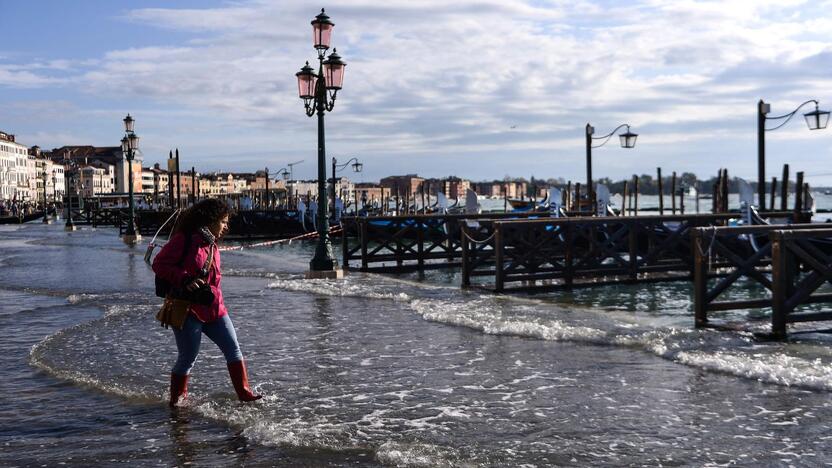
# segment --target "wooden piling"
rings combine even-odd
[[[706,242],[703,238],[703,229],[698,228],[691,231],[694,254],[694,302],[695,324],[697,328],[704,327],[707,323],[707,268],[708,262],[707,255],[710,253],[704,251]]]
[[[770,202],[769,206],[770,206],[772,210],[774,210],[776,193],[777,179],[778,178],[774,177],[772,179],[771,193],[770,198]]]
[[[470,280],[471,266],[468,259],[469,255],[469,249],[467,235],[468,226],[464,223],[463,223],[460,230],[461,254],[462,267],[461,276],[461,286],[464,288],[470,286]]]
[[[639,179],[637,175],[634,175],[633,186],[634,184],[633,191],[633,207],[632,212],[634,216],[638,216],[638,205],[639,183]]]
[[[772,313],[772,333],[775,338],[783,338],[786,334],[786,306],[788,274],[787,261],[787,250],[784,244],[783,237],[781,232],[773,232],[771,236],[772,248],[771,246],[772,295],[771,301]],[[802,180],[802,172],[797,173],[798,180]]]
[[[657,170],[658,196],[659,194],[658,204],[659,202],[659,215],[663,215],[664,206],[663,199],[663,183],[661,169],[659,166]]]
[[[781,211],[788,211],[788,200],[789,178],[789,165],[784,163],[783,169],[783,173],[781,189]]]
[[[580,206],[581,194],[581,183],[576,181],[575,186],[575,199],[573,202],[573,210],[578,211],[580,211],[581,205]]]
[[[722,212],[729,212],[729,181],[728,168],[724,169],[723,170],[722,185],[721,190],[722,188],[722,201],[723,205],[722,208]]]
[[[504,291],[504,275],[503,252],[503,240],[502,225],[499,223],[495,223],[494,230],[494,240],[495,262],[495,292],[500,293]],[[576,187],[580,184],[576,183]]]
[[[572,210],[574,209],[572,201],[572,182],[570,179],[567,183],[567,187],[566,191],[567,195],[567,199],[565,205],[564,205],[567,211]]]
[[[803,178],[804,174],[802,171],[796,172],[795,199],[794,209],[795,215],[799,214],[802,210],[803,206]]]
[[[685,212],[684,199],[685,194],[683,188],[679,188],[679,200],[680,214],[684,214]]]
[[[672,172],[671,181],[671,192],[672,210],[672,214],[675,215],[676,213],[676,198],[675,200],[676,194],[676,172],[674,171]]]
[[[625,216],[626,216],[627,205],[629,193],[628,192],[628,181],[624,181],[623,189],[622,202],[620,211],[620,215]]]

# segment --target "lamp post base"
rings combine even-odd
[[[141,235],[137,233],[138,234],[126,234],[122,236],[122,241],[126,244],[132,246],[136,245],[140,240],[141,242]]]
[[[44,223],[42,224],[52,224],[52,219],[46,218],[44,218],[42,222]]]
[[[344,279],[344,269],[334,269],[332,270],[310,270],[306,272],[305,277],[307,279]]]
[[[78,230],[77,226],[73,225],[65,225],[65,231],[70,232]]]

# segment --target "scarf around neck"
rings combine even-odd
[[[210,231],[207,227],[208,226],[203,226],[199,231],[205,241],[212,245],[216,243],[216,238]]]

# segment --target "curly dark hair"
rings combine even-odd
[[[215,198],[209,198],[203,200],[189,208],[183,211],[176,223],[173,233],[193,233],[205,226],[211,225],[226,216],[231,216],[232,212],[228,205],[223,201]]]

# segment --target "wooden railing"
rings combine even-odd
[[[461,245],[461,226],[467,220],[474,220],[520,218],[547,216],[547,213],[492,213],[484,214],[414,215],[398,216],[344,217],[341,222],[344,230],[342,237],[342,266],[346,269],[356,268],[362,271],[387,272],[399,272],[451,267],[458,267],[463,253]]]
[[[785,336],[787,323],[832,320],[832,311],[813,311],[797,310],[803,305],[832,302],[832,293],[817,291],[825,284],[832,281],[832,228],[825,224],[793,224],[786,225],[704,228],[694,230],[694,305],[695,323],[697,327],[723,326],[708,319],[710,312],[765,308],[772,308],[772,336],[780,338]],[[732,300],[724,298],[741,289],[747,294],[750,285],[757,285],[764,296],[752,299]]]
[[[489,220],[464,226],[462,281],[463,286],[471,286],[473,277],[493,277],[493,289],[496,293],[511,290],[539,291],[573,286],[642,281],[656,281],[692,278],[693,258],[690,241],[690,232],[694,227],[721,225],[737,215],[727,214],[689,215],[575,218],[557,218],[509,221]]]

